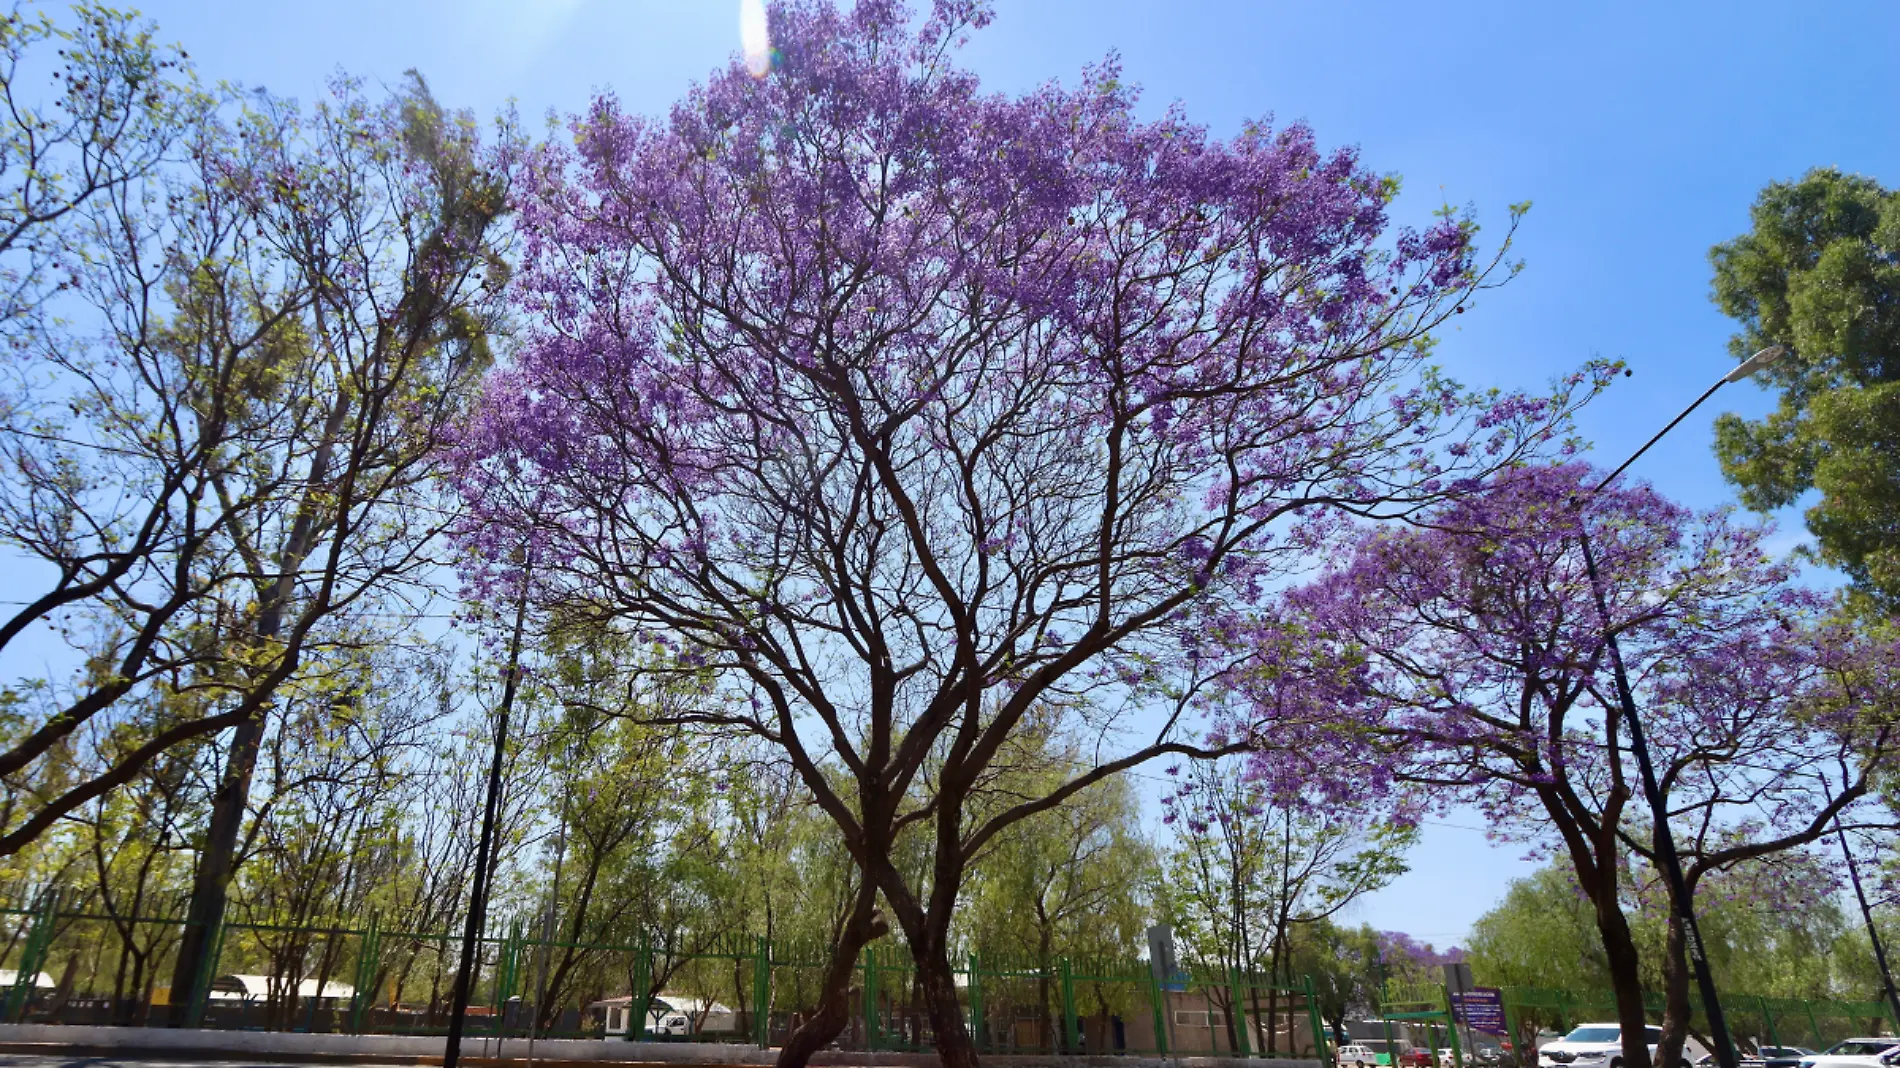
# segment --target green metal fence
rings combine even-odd
[[[133,1025],[162,1023],[176,1011],[203,1027],[366,1033],[442,1033],[461,942],[455,934],[389,928],[375,912],[355,923],[226,922],[214,935],[209,961],[187,992],[168,990],[183,922],[181,901],[154,902],[148,914],[122,915],[89,898],[49,891],[33,901],[0,909],[0,965],[17,973],[0,995],[0,1019]],[[475,1034],[731,1041],[774,1047],[817,1010],[830,946],[777,944],[752,936],[700,944],[592,943],[533,936],[540,925],[516,918],[481,940],[469,1032]],[[958,1008],[980,1052],[1331,1057],[1331,1042],[1311,980],[1205,970],[1158,979],[1135,958],[999,960],[971,956],[954,963]],[[936,1039],[912,961],[902,945],[885,942],[867,948],[852,969],[848,1025],[838,1045],[868,1051],[929,1050]],[[1724,999],[1736,1035],[1777,1044],[1825,1044],[1886,1025],[1883,1002],[1800,1001],[1735,994]],[[1503,998],[1507,1028],[1525,1049],[1541,1028],[1564,1030],[1585,1019],[1615,1019],[1613,1000],[1605,994],[1507,986]],[[1374,1013],[1406,1037],[1462,1051],[1443,986],[1384,986]],[[700,1014],[686,1034],[672,1034],[631,991],[661,991]],[[731,1010],[721,1023],[713,1005]]]
[[[188,991],[169,990],[183,911],[129,917],[54,891],[24,905],[0,909],[0,965],[18,973],[0,1005],[3,1020],[151,1025],[182,1010],[187,1023],[203,1027],[363,1033],[439,1033],[446,1030],[449,991],[461,944],[455,934],[388,928],[374,912],[356,924],[227,922],[215,933],[207,964]],[[776,1046],[816,1010],[830,947],[779,945],[752,936],[702,945],[587,943],[532,937],[539,924],[516,919],[481,940],[468,1033],[628,1039],[721,1040]],[[1028,962],[965,958],[954,969],[962,1018],[982,1052],[1195,1053],[1325,1057],[1328,1045],[1309,979],[1288,984],[1242,973],[1181,975],[1159,982],[1138,959],[1081,960],[1057,956]],[[840,1046],[882,1052],[930,1049],[936,1038],[908,952],[887,942],[867,948],[853,969],[850,1020]],[[627,991],[663,990],[706,1006],[719,1001],[733,1011],[725,1029],[689,1035],[656,1034],[655,1020]]]

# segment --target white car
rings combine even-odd
[[[1615,1023],[1586,1023],[1577,1027],[1562,1038],[1541,1047],[1538,1052],[1539,1068],[1623,1068],[1620,1026]],[[1703,1051],[1692,1039],[1686,1042],[1682,1060],[1676,1068],[1689,1068],[1695,1058]],[[1662,1028],[1653,1025],[1646,1027],[1647,1044],[1653,1058],[1662,1037]]]
[[[1847,1039],[1824,1051],[1802,1058],[1800,1068],[1878,1068],[1900,1064],[1900,1038],[1888,1037],[1861,1037]]]
[[[1336,1064],[1341,1068],[1376,1068],[1390,1065],[1390,1057],[1385,1051],[1385,1046],[1383,1040],[1357,1040],[1344,1046],[1339,1047],[1336,1053]]]

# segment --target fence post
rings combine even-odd
[[[7,995],[5,1018],[11,1022],[21,1022],[36,986],[37,978],[49,949],[56,920],[60,890],[56,887],[47,889],[42,907],[34,912],[28,935],[23,945],[14,985]]]
[[[1150,966],[1149,986],[1157,1052],[1165,1056],[1168,1052],[1167,1029],[1167,998],[1162,979],[1155,974],[1155,967]]]
[[[1247,1022],[1241,990],[1240,972],[1237,966],[1229,969],[1229,987],[1231,1006],[1229,1022],[1233,1032],[1235,1045],[1234,1053],[1241,1057],[1251,1056],[1249,1037],[1247,1031]]]
[[[968,985],[970,1008],[970,1022],[972,1041],[979,1053],[986,1052],[985,1045],[987,1029],[984,1009],[980,967],[978,957],[972,953],[968,959]]]
[[[352,1033],[363,1034],[365,1016],[374,1000],[375,994],[374,987],[379,968],[380,948],[379,910],[372,909],[366,929],[362,934],[353,992],[350,1026]]]
[[[1064,1049],[1071,1053],[1079,1052],[1081,1044],[1079,1022],[1077,1018],[1072,966],[1068,957],[1059,958],[1060,993],[1062,1000],[1062,1023],[1064,1034]]]
[[[505,1032],[507,1023],[506,1012],[508,1003],[512,996],[518,969],[521,932],[519,919],[511,920],[506,933],[497,948],[497,962],[494,991],[495,1033],[498,1037]]]
[[[1505,987],[1500,990],[1500,1001],[1506,1032],[1505,1038],[1511,1049],[1513,1060],[1521,1066],[1524,1064],[1518,1047],[1521,1041],[1516,1015],[1513,1011],[1514,997],[1517,987]]]
[[[211,986],[221,959],[223,948],[230,926],[221,919],[210,941],[211,951],[204,958],[188,994],[186,1025],[195,1028],[202,1027]]]
[[[1458,1018],[1449,988],[1441,984],[1441,992],[1443,996],[1446,1012],[1450,1047],[1455,1068],[1464,1068],[1464,1061],[1458,1029]]]
[[[771,978],[770,943],[765,937],[759,937],[756,941],[753,996],[754,1000],[754,1027],[756,1042],[761,1050],[769,1048],[769,1007]]]
[[[650,941],[643,935],[636,957],[633,988],[629,1008],[629,1020],[624,1036],[625,1041],[639,1041],[644,1040],[651,1001],[652,955]]]
[[[1306,997],[1309,1019],[1309,1024],[1313,1037],[1315,1057],[1324,1065],[1329,1059],[1328,1044],[1324,1029],[1324,1019],[1317,1002],[1316,989],[1312,976],[1308,973],[1303,976],[1303,985]]]
[[[1378,1015],[1383,1024],[1386,1054],[1375,1054],[1374,1060],[1376,1064],[1388,1065],[1392,1068],[1399,1068],[1396,1050],[1397,1046],[1388,1012],[1389,1000],[1388,975],[1382,963],[1379,970]],[[1380,1061],[1379,1057],[1386,1057],[1385,1061]]]
[[[1818,1020],[1815,1014],[1812,1000],[1804,999],[1803,1003],[1810,1021],[1815,1049],[1820,1050],[1824,1045],[1818,1025]]]
[[[877,984],[877,966],[875,948],[867,945],[864,956],[864,980],[863,985],[865,1032],[866,1050],[876,1050],[878,1041]]]
[[[1764,1018],[1765,1029],[1768,1033],[1771,1043],[1777,1046],[1781,1045],[1775,1025],[1772,1010],[1765,996],[1758,996],[1758,1002]]]

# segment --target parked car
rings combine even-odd
[[[1623,1068],[1620,1026],[1615,1023],[1586,1023],[1574,1029],[1562,1038],[1540,1047],[1538,1061],[1540,1068]],[[1683,1057],[1676,1068],[1690,1068],[1695,1058],[1706,1052],[1692,1038],[1685,1046]],[[1662,1036],[1661,1028],[1653,1025],[1646,1028],[1647,1045],[1653,1057]]]
[[[1801,1058],[1798,1068],[1889,1068],[1900,1063],[1900,1037],[1860,1037],[1847,1039],[1824,1051]]]
[[[1432,1051],[1421,1047],[1408,1047],[1400,1054],[1398,1062],[1401,1068],[1432,1068]]]
[[[1741,1057],[1740,1062],[1746,1068],[1797,1068],[1803,1058],[1814,1056],[1812,1050],[1798,1047],[1763,1045],[1754,1054]]]
[[[1336,1062],[1339,1068],[1373,1068],[1391,1065],[1390,1055],[1384,1051],[1383,1043],[1364,1040],[1356,1040],[1338,1048]]]

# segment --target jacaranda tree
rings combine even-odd
[[[788,1044],[782,1063],[798,1063],[843,1023],[852,961],[877,928],[879,895],[912,953],[944,1063],[975,1063],[947,956],[951,918],[969,859],[1006,827],[1152,757],[1236,750],[1193,741],[1185,722],[1205,684],[1231,663],[1206,636],[1209,621],[1261,597],[1341,516],[1393,516],[1425,507],[1560,437],[1576,398],[1599,384],[1598,368],[1539,398],[1466,393],[1428,369],[1429,334],[1493,277],[1466,218],[1391,233],[1386,210],[1396,188],[1347,151],[1322,152],[1308,128],[1251,123],[1223,141],[1171,111],[1143,120],[1113,61],[1088,71],[1079,87],[990,95],[950,58],[959,35],[988,21],[976,3],[943,1],[923,20],[894,3],[866,0],[847,13],[814,1],[772,7],[773,63],[731,64],[657,121],[630,116],[608,95],[572,123],[573,143],[540,152],[521,209],[526,258],[516,282],[525,342],[467,431],[460,478],[472,514],[465,534],[481,580],[509,589],[515,560],[528,560],[537,602],[653,641],[671,669],[714,679],[712,694],[674,718],[748,731],[784,749],[868,878],[833,959],[826,1008]],[[1038,795],[971,806],[1027,717],[1080,743],[1088,758]],[[923,866],[893,862],[899,840],[923,842]]]
[[[1793,585],[1793,570],[1763,552],[1764,527],[1735,522],[1727,512],[1694,513],[1639,486],[1616,485],[1589,496],[1597,475],[1573,464],[1503,473],[1482,492],[1428,512],[1415,530],[1370,532],[1323,577],[1289,594],[1246,638],[1263,653],[1243,684],[1236,731],[1274,739],[1253,761],[1261,781],[1283,785],[1324,772],[1361,793],[1415,794],[1476,805],[1502,833],[1550,850],[1567,862],[1592,907],[1625,1036],[1622,1068],[1649,1068],[1642,975],[1625,904],[1654,874],[1653,815],[1645,808],[1607,658],[1606,635],[1615,633],[1631,677],[1690,891],[1740,866],[1761,865],[1830,833],[1837,815],[1850,822],[1896,758],[1891,649],[1829,621],[1830,600]],[[1691,1017],[1684,932],[1672,919],[1661,970],[1666,1004],[1658,1062],[1677,1066]],[[1588,531],[1608,609],[1600,611],[1585,566],[1580,537]],[[1648,880],[1631,867],[1648,860]]]

